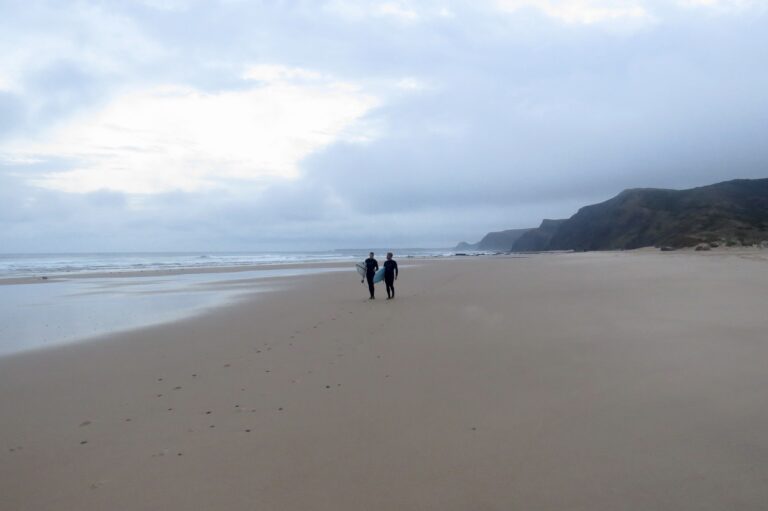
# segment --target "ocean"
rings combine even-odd
[[[290,263],[337,262],[363,260],[367,255],[370,249],[341,249],[326,251],[286,252],[136,252],[86,253],[14,254],[0,254],[0,278],[56,276],[87,273],[110,272],[128,272],[152,270],[174,270],[258,266]],[[407,258],[440,257],[454,255],[451,249],[435,249],[414,248],[393,250],[397,259]],[[382,249],[372,249],[382,261],[387,250]]]

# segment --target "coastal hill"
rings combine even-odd
[[[491,232],[485,235],[479,242],[472,244],[465,242],[460,242],[455,248],[455,250],[468,250],[491,251],[509,251],[516,241],[523,235],[533,229],[512,229],[503,231]]]
[[[554,235],[558,232],[559,228],[566,220],[564,219],[560,220],[544,219],[539,227],[535,229],[531,229],[520,237],[513,245],[513,250],[518,251],[536,251],[543,250],[539,247],[547,247]]]
[[[681,248],[705,242],[751,245],[768,239],[768,179],[739,179],[686,190],[654,189],[630,189],[605,202],[584,207],[567,220],[545,220],[540,227],[521,236],[511,247],[515,251],[570,250],[604,250],[631,249],[649,246]]]

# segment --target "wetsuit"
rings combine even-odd
[[[399,272],[397,262],[391,259],[390,260],[386,260],[383,264],[385,272],[384,276],[387,292],[389,298],[394,298],[395,294],[394,287],[394,281],[397,276]]]
[[[365,260],[366,270],[366,277],[370,294],[370,298],[374,298],[374,281],[373,283],[374,276],[379,267],[377,260],[373,258],[369,258]]]

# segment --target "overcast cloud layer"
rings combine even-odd
[[[166,0],[97,2],[13,1],[0,1],[0,251],[191,250],[319,249],[373,246],[449,246],[460,240],[475,241],[489,230],[535,226],[544,218],[570,217],[581,205],[606,199],[628,187],[690,187],[729,179],[768,177],[768,3],[755,0],[669,0],[283,1],[279,2]]]

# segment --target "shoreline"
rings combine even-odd
[[[293,265],[280,267],[266,267],[253,271],[227,271],[180,273],[157,272],[150,274],[144,273],[116,278],[112,275],[93,274],[73,279],[51,279],[43,286],[20,283],[0,286],[0,303],[4,304],[0,312],[0,358],[14,353],[82,342],[114,334],[187,319],[214,309],[271,292],[275,289],[291,285],[292,280],[325,273],[343,272],[348,266]]]
[[[8,285],[62,282],[75,279],[148,277],[184,275],[230,273],[301,268],[342,268],[354,264],[356,259],[336,261],[319,261],[276,263],[261,263],[241,265],[228,265],[132,270],[94,271],[87,270],[69,273],[58,273],[18,276],[0,276],[0,286]],[[657,253],[669,256],[692,254],[699,256],[729,255],[740,256],[765,255],[768,259],[768,250],[760,247],[728,247],[723,246],[696,253],[695,247],[687,247],[664,252],[654,247],[646,247],[630,250],[613,250],[580,252],[568,251],[497,252],[493,253],[484,252],[476,253],[469,252],[443,256],[409,256],[396,259],[408,263],[472,259],[499,258],[516,259],[537,256],[561,256],[571,254],[613,254],[617,253],[636,254]]]

